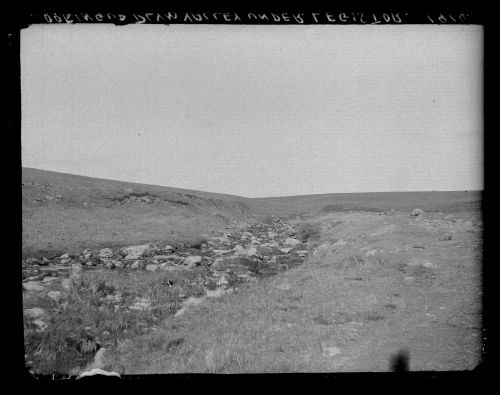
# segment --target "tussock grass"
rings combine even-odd
[[[178,293],[183,292],[188,296],[204,293],[202,285],[188,287],[188,280],[179,273],[156,272],[137,272],[133,277],[126,275],[126,272],[103,270],[84,271],[82,285],[70,296],[66,308],[46,309],[48,316],[46,320],[48,327],[43,333],[37,333],[29,320],[25,320],[25,352],[32,363],[32,368],[38,373],[66,373],[73,367],[84,364],[91,360],[96,351],[103,346],[113,346],[121,339],[138,336],[150,332],[151,328],[158,327],[163,319],[175,313],[180,307],[181,299]],[[133,305],[137,297],[146,298],[152,302],[149,310],[129,310],[128,306]],[[152,338],[147,349],[154,349],[165,340]],[[117,294],[121,299],[119,304],[112,303]],[[167,281],[173,282],[174,286],[170,287],[166,285]],[[196,273],[190,273],[191,277],[196,277]]]
[[[321,226],[317,223],[305,222],[300,224],[297,230],[297,238],[303,242],[314,241],[318,241],[321,237],[322,232],[321,231]]]

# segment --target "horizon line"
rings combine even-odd
[[[31,167],[21,166],[21,169],[25,169],[56,173],[99,180],[127,183],[152,186],[182,190],[193,192],[197,192],[224,195],[247,199],[262,199],[285,198],[328,195],[339,194],[363,194],[374,193],[372,194],[381,193],[419,193],[442,192],[483,192],[485,189],[474,189],[452,190],[421,190],[403,191],[399,190],[383,191],[345,192],[330,192],[306,194],[290,195],[267,196],[255,197],[251,197],[221,192],[217,192],[194,189],[155,184],[148,184],[134,181],[95,177],[81,174],[69,173],[59,171],[49,170]]]

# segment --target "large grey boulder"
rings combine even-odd
[[[121,253],[125,255],[125,259],[136,260],[140,258],[144,257],[152,253],[157,249],[155,245],[150,243],[147,244],[131,246],[125,247],[120,250]]]
[[[202,261],[202,257],[200,256],[189,256],[184,259],[183,263],[189,267],[189,268],[200,265]]]

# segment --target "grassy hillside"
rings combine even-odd
[[[154,241],[166,241],[174,243],[189,240],[252,216],[252,211],[245,203],[245,199],[234,196],[100,179],[31,169],[22,169],[23,246],[23,255],[41,252],[56,254],[63,250],[76,251],[86,247],[109,246]]]
[[[399,211],[410,211],[418,206],[425,211],[438,212],[460,212],[480,209],[482,195],[481,191],[456,191],[446,192],[433,191],[429,192],[385,192],[363,193],[342,193],[296,196],[264,198],[252,199],[250,206],[278,215],[290,215],[294,214],[339,212],[346,211],[388,211],[392,209]]]
[[[383,211],[394,210],[409,211],[416,207],[429,211],[454,212],[480,209],[481,192],[411,192],[330,194],[268,198],[251,198],[183,189],[100,179],[27,168],[22,168],[23,248],[23,256],[40,253],[59,254],[62,250],[76,252],[88,247],[111,246],[154,241],[163,241],[175,243],[192,239],[256,217],[274,215],[280,216],[325,214],[332,212],[357,211]]]

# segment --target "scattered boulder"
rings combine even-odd
[[[253,246],[249,247],[245,250],[245,255],[249,257],[257,256],[258,255],[257,248]]]
[[[125,259],[131,260],[135,260],[146,256],[152,253],[156,250],[156,248],[153,244],[149,243],[148,244],[132,246],[125,247],[120,250],[121,253],[125,255]]]
[[[132,269],[138,269],[143,267],[144,266],[143,262],[142,262],[138,260],[137,260],[129,267]]]
[[[35,319],[32,323],[36,325],[36,332],[40,333],[45,331],[48,327],[48,324],[44,321],[40,319]]]
[[[24,310],[25,315],[30,318],[39,318],[45,315],[46,314],[44,310],[42,308],[34,307],[36,308],[32,308]]]
[[[26,265],[27,264],[38,264],[39,259],[32,257],[30,257],[25,260]]]
[[[255,237],[252,233],[248,232],[243,232],[241,236],[241,238],[242,240],[251,239]]]
[[[280,251],[285,254],[287,254],[293,249],[288,247],[286,248],[281,248]]]
[[[240,245],[236,245],[233,249],[233,250],[236,254],[241,255],[245,254],[245,248]]]
[[[40,292],[45,290],[45,287],[38,282],[34,281],[30,281],[22,284],[25,291],[31,291]]]
[[[99,251],[98,256],[101,258],[111,258],[113,255],[113,253],[111,249],[109,248],[104,248]]]
[[[57,280],[59,278],[55,277],[47,276],[48,277],[44,277],[42,280],[43,283],[50,283]]]
[[[258,245],[257,250],[258,255],[266,257],[274,255],[273,254],[273,249],[267,246],[259,246]]]
[[[202,257],[200,256],[188,256],[190,257],[186,257],[183,262],[184,264],[191,268],[192,267],[200,265],[202,261]]]
[[[299,240],[294,238],[287,238],[285,241],[285,245],[286,245],[294,246],[299,245],[303,243]]]
[[[423,210],[419,208],[414,208],[416,209],[412,210],[410,215],[413,217],[415,217],[420,216],[424,214],[424,211]]]

